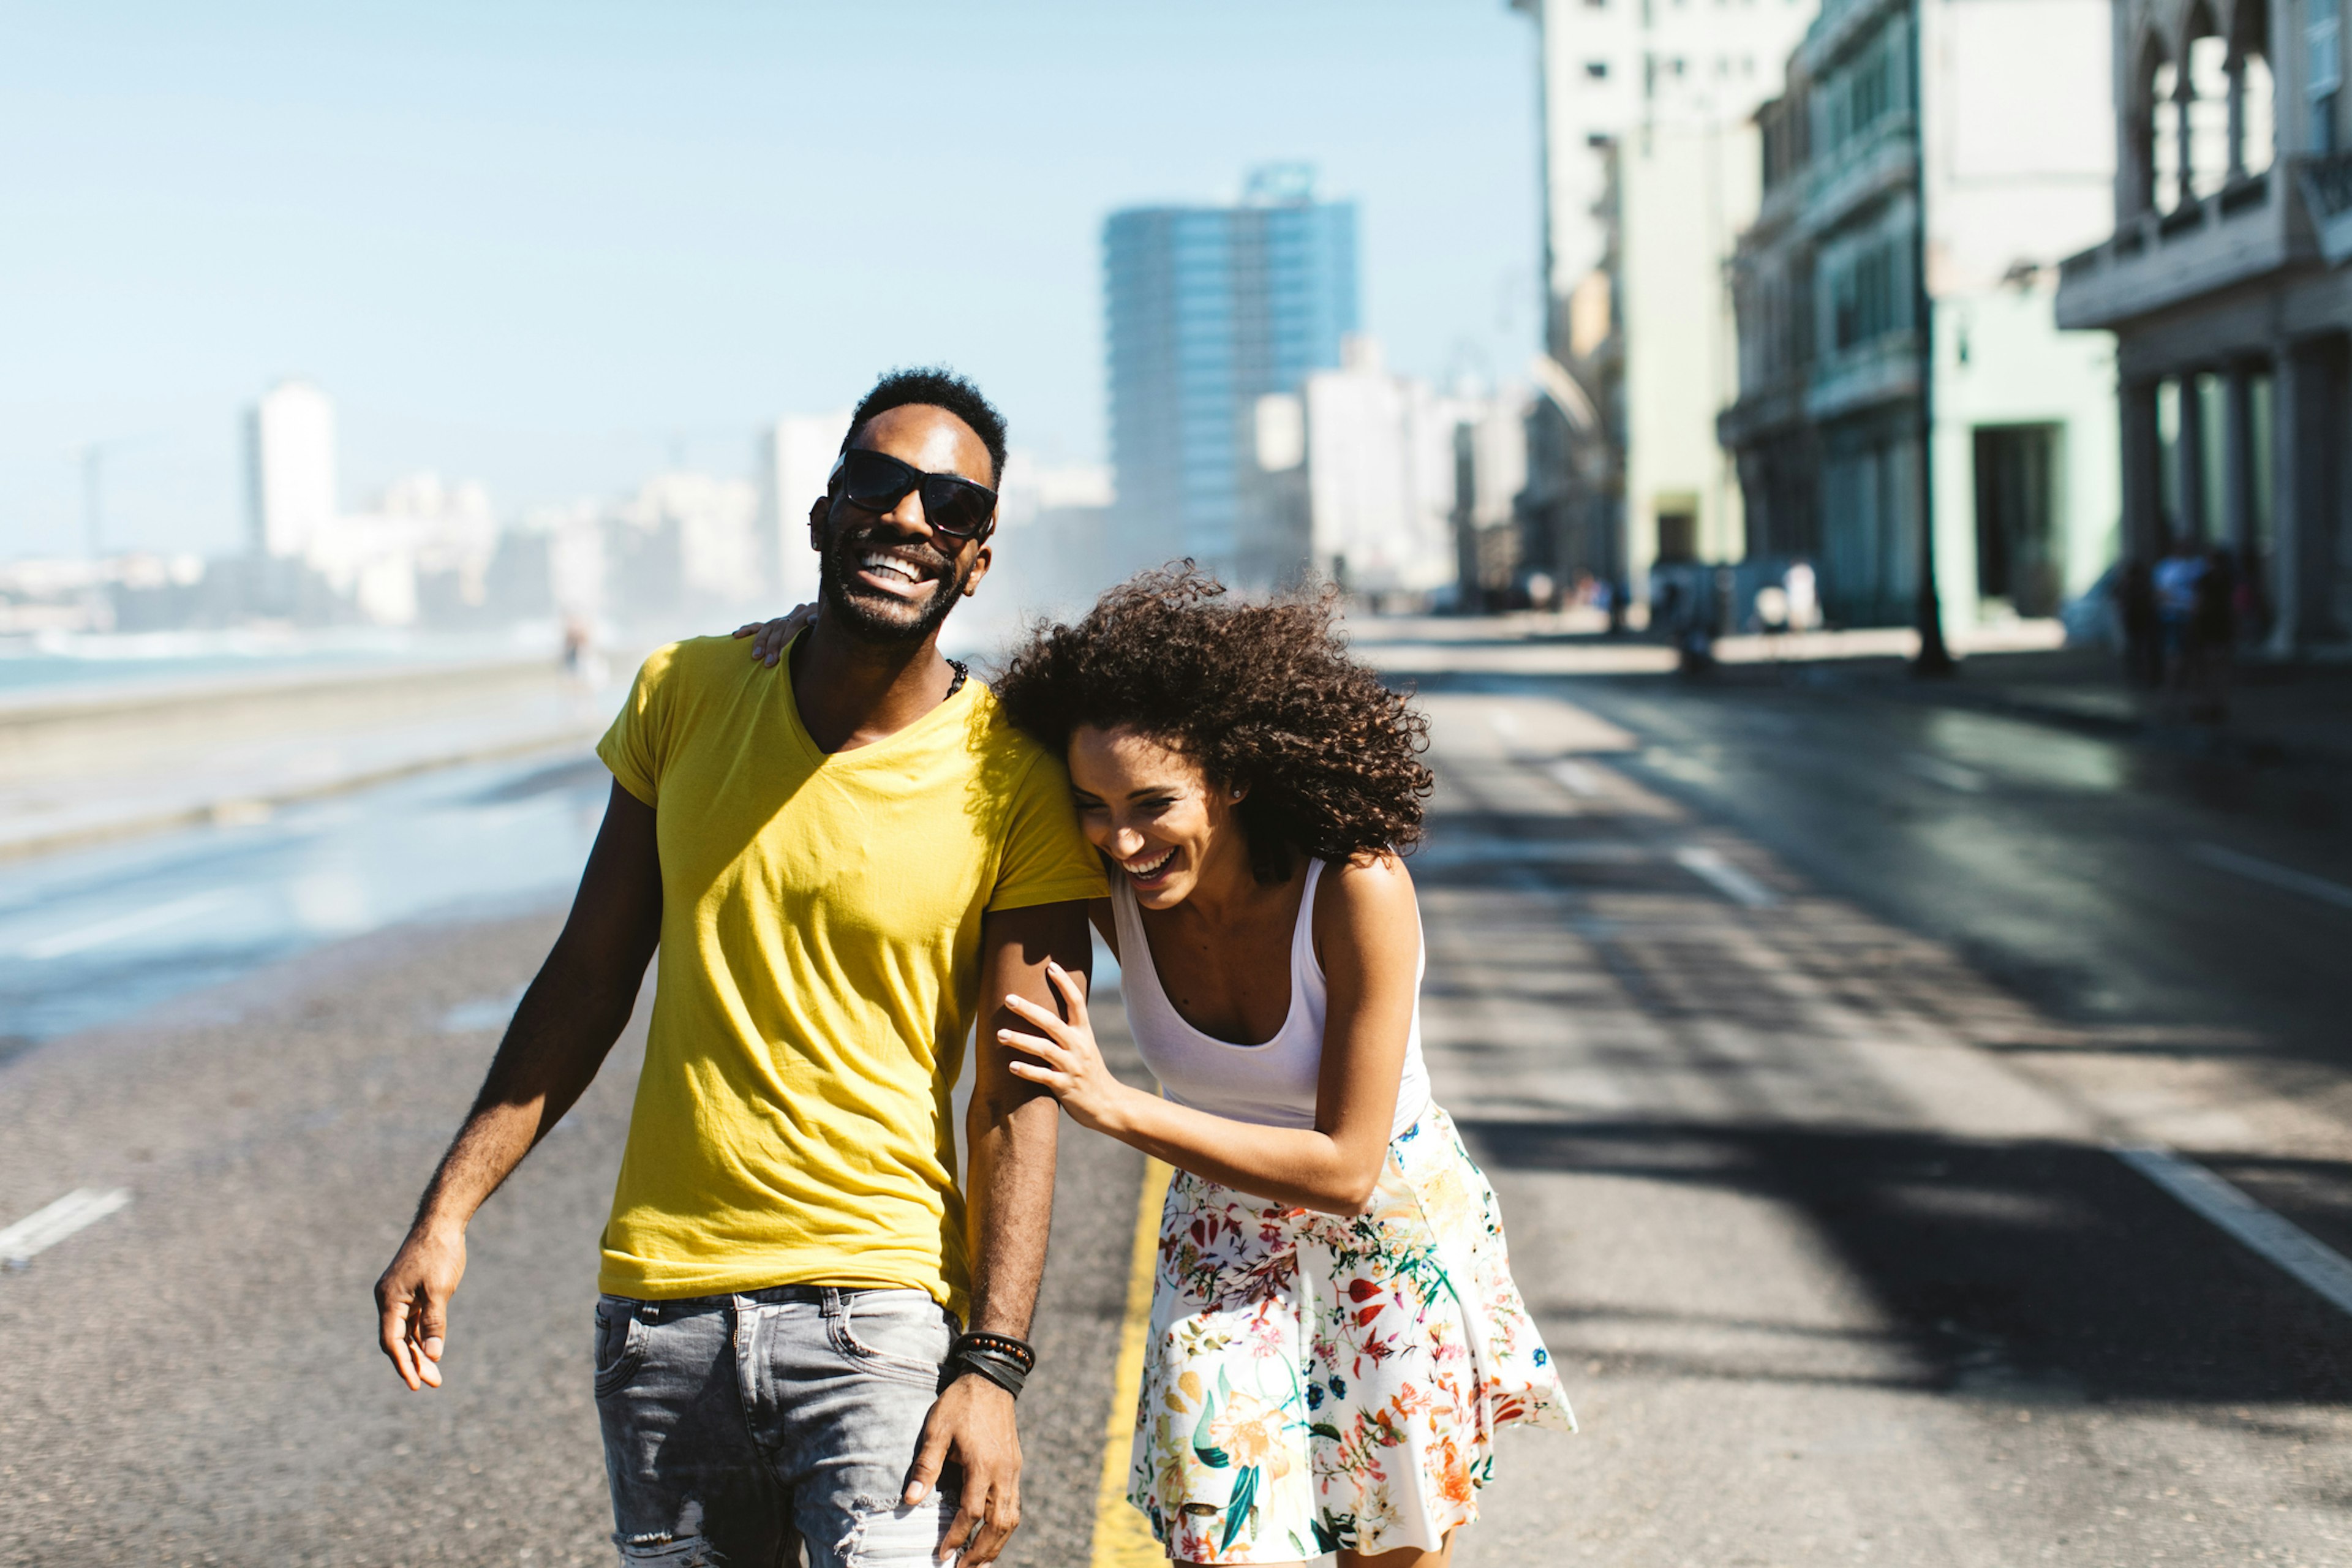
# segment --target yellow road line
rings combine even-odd
[[[1091,1568],[1161,1568],[1168,1559],[1143,1516],[1126,1500],[1130,1449],[1141,1384],[1154,1280],[1160,1216],[1171,1169],[1160,1160],[1147,1158],[1130,1255],[1130,1271],[1114,1388],[1108,1416],[1092,1545]]]

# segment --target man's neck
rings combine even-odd
[[[792,650],[790,672],[793,695],[803,727],[818,749],[829,754],[876,743],[921,718],[946,699],[953,681],[953,669],[937,649],[935,634],[918,644],[876,642],[856,637],[822,608],[815,622]]]

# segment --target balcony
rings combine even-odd
[[[1794,218],[1793,228],[1801,235],[1817,237],[1840,226],[1857,212],[1885,198],[1910,194],[1916,187],[1917,166],[1912,117],[1906,110],[1891,114],[1834,153],[1820,158],[1806,177],[1804,204]]]
[[[2352,153],[2306,159],[2298,165],[2298,183],[2313,224],[2319,250],[2330,267],[2342,266],[2352,255]]]
[[[1817,16],[1794,54],[1797,68],[1817,79],[1830,65],[1847,51],[1855,41],[1879,26],[1888,16],[1906,13],[1909,0],[1823,0]]]
[[[1918,337],[1906,330],[1890,332],[1819,362],[1805,394],[1805,413],[1816,424],[1852,416],[1918,395],[1920,385]]]
[[[2344,244],[2352,255],[2352,168],[2336,172],[2341,158],[2284,163],[2168,214],[2144,213],[2124,222],[2109,240],[2062,262],[2055,316],[2061,329],[2113,329],[2166,309],[2321,258],[2321,248],[2313,226],[2315,176],[2323,180],[2321,194],[2340,193],[2346,199]]]

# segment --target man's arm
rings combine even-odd
[[[465,1231],[473,1215],[582,1095],[628,1020],[659,933],[662,897],[654,811],[615,784],[566,925],[520,1003],[465,1122],[425,1189],[408,1236],[376,1286],[381,1347],[408,1387],[439,1386],[447,1304],[466,1268]]]
[[[968,1238],[972,1274],[971,1329],[1025,1339],[1044,1269],[1051,1220],[1059,1107],[1051,1094],[1009,1072],[999,1032],[1024,1022],[1003,1005],[1008,993],[1051,1008],[1057,1005],[1045,970],[1049,960],[1081,976],[1091,969],[1085,903],[1074,901],[992,913],[982,927],[981,1014],[975,1033],[974,1087],[969,1115]],[[994,1562],[1019,1521],[1020,1452],[1012,1395],[985,1378],[968,1373],[949,1386],[932,1410],[905,1496],[908,1504],[920,1500],[947,1460],[960,1465],[964,1474],[959,1510],[942,1543],[942,1552],[962,1545],[967,1568],[984,1568]]]

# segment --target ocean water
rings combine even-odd
[[[76,689],[100,689],[152,683],[202,684],[274,673],[540,656],[553,659],[560,650],[560,632],[553,623],[520,623],[512,626],[478,633],[420,632],[369,627],[289,630],[248,629],[107,635],[47,635],[0,638],[0,695]]]

